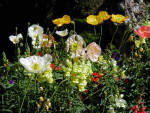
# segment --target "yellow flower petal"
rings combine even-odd
[[[101,16],[97,15],[97,17],[96,17],[99,25],[100,24],[103,22],[103,18]]]
[[[71,19],[69,15],[65,15],[62,17],[64,24],[70,24],[71,23]]]
[[[94,25],[98,25],[99,23],[96,15],[90,15],[86,18],[86,22],[89,24]]]
[[[109,19],[109,18],[112,16],[107,13],[109,12],[104,11],[100,11],[98,15],[99,16],[104,20],[104,21]]]
[[[128,18],[128,16],[125,17],[125,16],[118,14],[116,15],[112,14],[111,22],[112,21],[117,23],[121,23],[120,24],[127,20]]]

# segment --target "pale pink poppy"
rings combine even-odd
[[[87,58],[89,58],[92,62],[96,62],[97,61],[99,56],[100,56],[101,52],[101,49],[99,45],[98,45],[94,42],[90,43],[87,47]]]
[[[79,57],[81,56],[83,51],[83,47],[85,43],[83,39],[80,35],[73,35],[69,37],[66,42],[67,44],[67,48],[66,49],[68,53],[70,51],[72,55],[71,56],[72,58]]]
[[[139,28],[134,30],[134,32],[142,38],[150,38],[150,27],[145,25],[143,26],[142,26]]]

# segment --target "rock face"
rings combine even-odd
[[[74,6],[74,10],[80,12],[81,15],[83,16],[87,16],[91,14],[95,14],[95,12],[97,12],[99,8],[100,8],[104,1],[105,0],[75,0],[75,4],[77,5]]]
[[[47,13],[47,17],[50,18],[52,17],[50,16],[55,16],[55,13],[58,17],[58,15],[66,13],[72,16],[76,16],[76,14],[79,16],[84,16],[84,17],[90,14],[94,14],[96,11],[97,13],[97,11],[103,3],[104,0],[64,0],[66,1],[62,0],[52,0],[51,2],[52,6],[49,6],[47,3],[47,7],[51,8],[47,10],[50,10]]]
[[[144,22],[146,18],[149,19],[150,19],[150,14],[149,16],[150,10],[150,2],[149,4],[148,0],[143,1],[145,0],[123,0],[125,1],[121,3],[121,5],[123,9],[128,16],[130,20],[129,21],[129,26],[132,30],[132,25],[140,25]]]

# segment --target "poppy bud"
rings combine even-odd
[[[138,55],[135,51],[134,55],[137,57],[138,57]]]
[[[131,34],[128,40],[128,42],[134,41],[133,40],[133,36]]]
[[[40,87],[40,92],[44,91],[43,90],[43,87]]]
[[[142,58],[141,54],[140,56],[139,54],[139,58]]]
[[[51,106],[51,103],[49,102],[48,101],[47,105],[50,109]]]
[[[45,107],[47,112],[49,109],[49,108],[46,104]]]
[[[40,108],[41,108],[41,104],[37,104],[37,107]]]
[[[143,52],[143,48],[140,48],[139,51],[142,52]]]
[[[44,98],[42,97],[40,97],[40,102],[43,102],[44,100]]]

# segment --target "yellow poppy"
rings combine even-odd
[[[62,17],[64,24],[70,24],[71,23],[71,19],[70,16],[66,15],[65,15]]]
[[[66,15],[65,14],[62,18],[58,18],[53,20],[53,22],[52,20],[53,24],[55,24],[59,27],[64,25],[65,24],[70,24],[71,23],[71,19],[70,16]]]
[[[94,25],[98,25],[99,24],[98,19],[96,15],[90,15],[86,18],[86,22],[89,24]]]
[[[100,24],[103,22],[103,18],[101,16],[97,15],[97,17],[96,17],[99,25]]]
[[[104,20],[104,21],[109,19],[109,18],[112,16],[107,13],[109,12],[104,11],[100,11],[98,15],[100,17]]]
[[[55,23],[58,27],[63,26],[64,23],[62,18],[57,18],[59,19],[56,19],[52,21],[54,25]]]
[[[113,22],[120,23],[120,24],[127,20],[128,18],[128,16],[124,16],[119,14],[116,15],[112,14],[111,22],[112,21]]]

